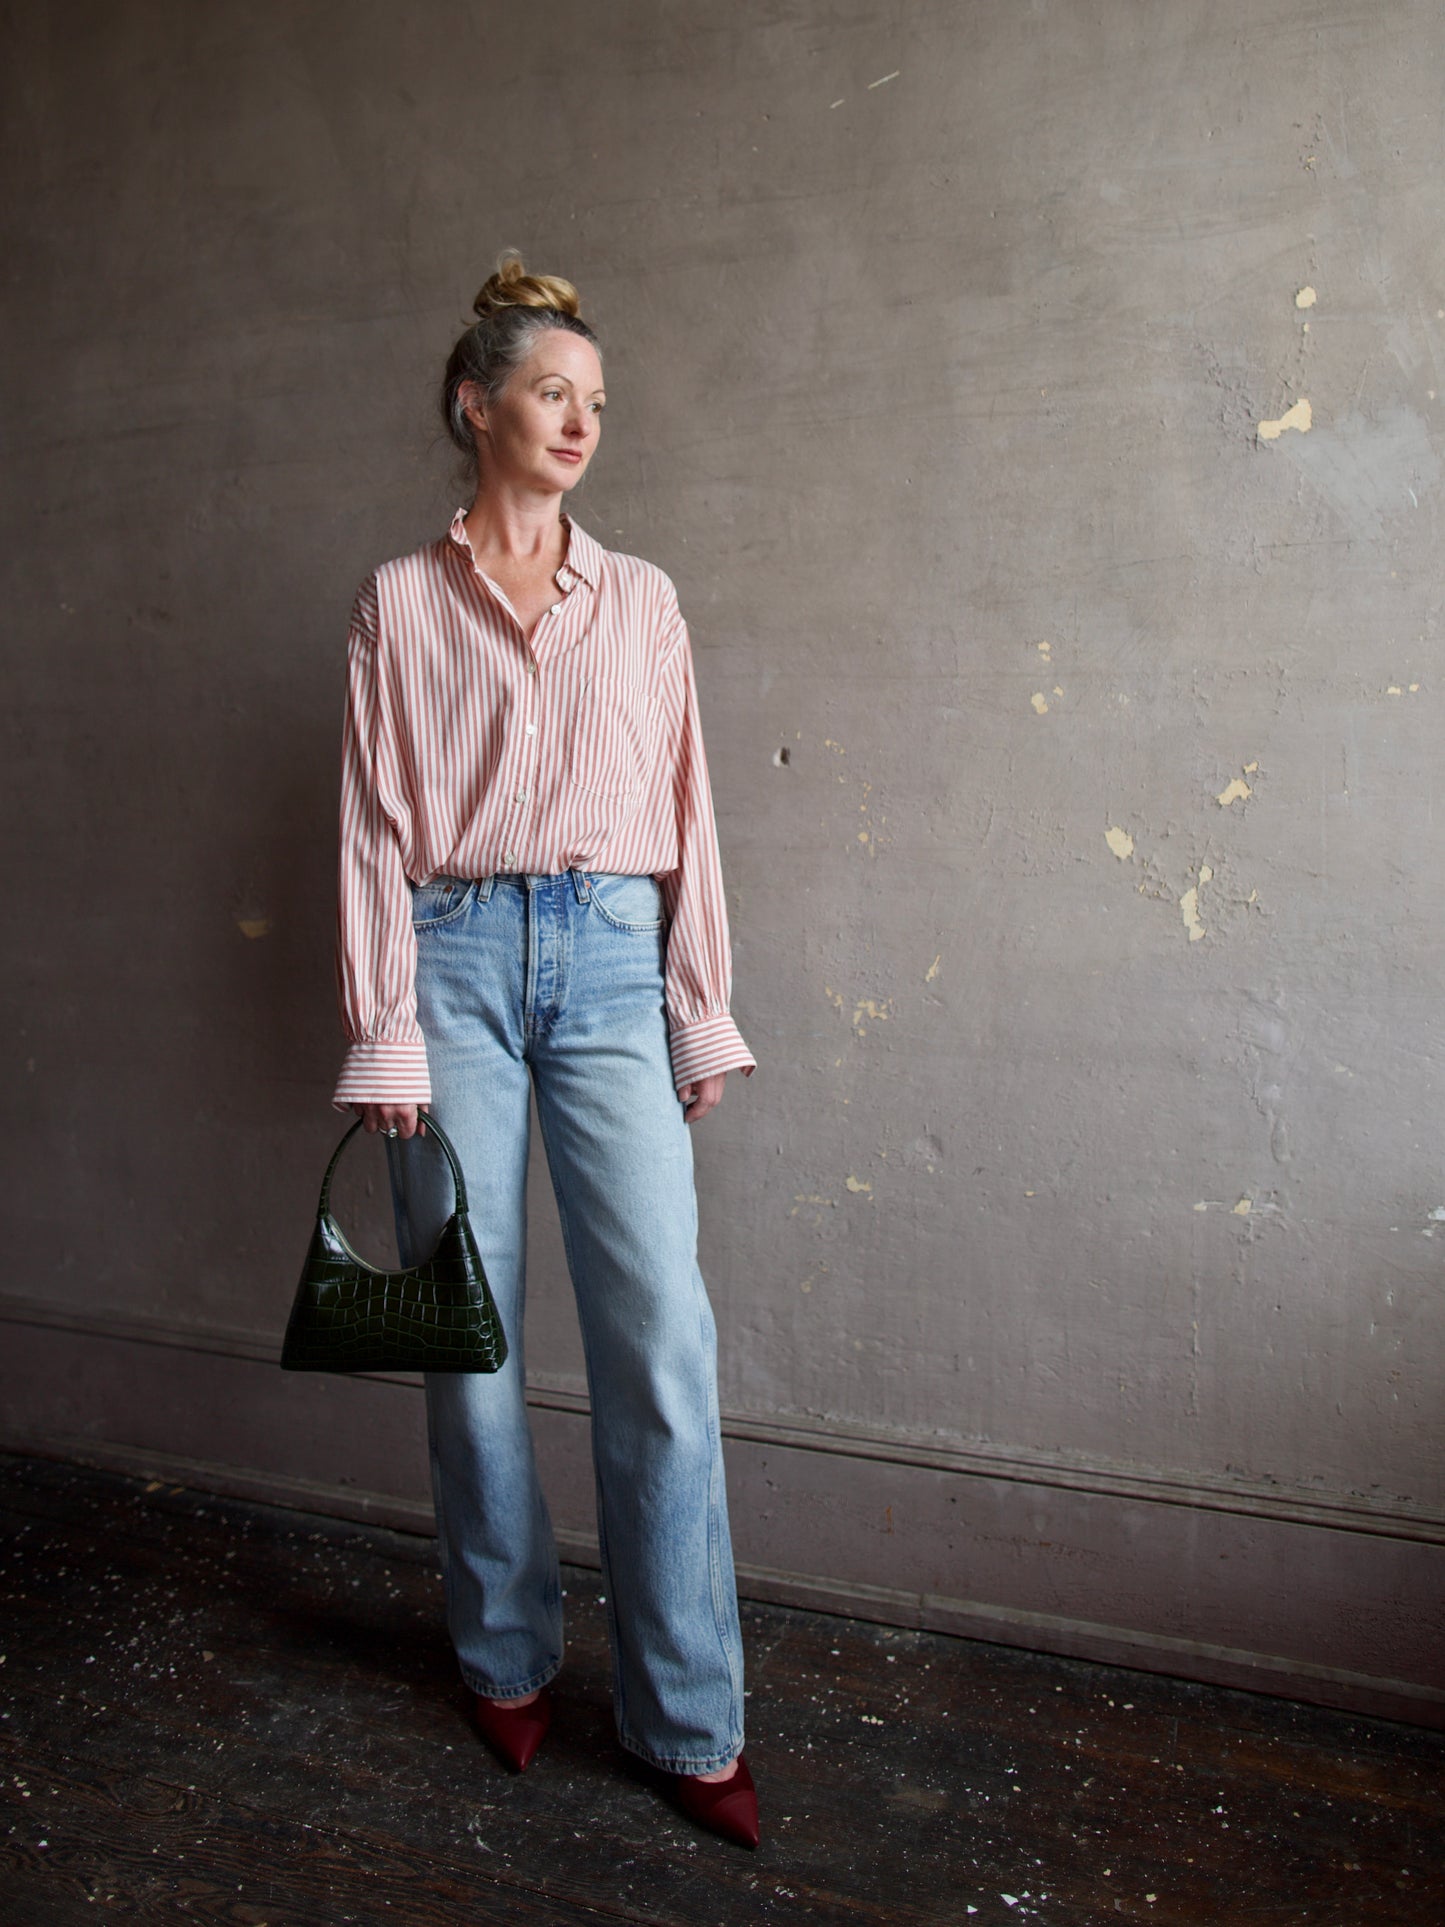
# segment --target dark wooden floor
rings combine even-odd
[[[509,1777],[472,1737],[444,1637],[430,1546],[406,1537],[35,1461],[0,1459],[1,1759],[6,1815],[0,1914],[7,1927],[184,1919],[246,1927],[608,1922],[964,1923],[1083,1927],[1095,1922],[1425,1924],[1445,1923],[1445,1738],[1425,1731],[976,1643],[778,1609],[745,1608],[751,1687],[749,1743],[767,1831],[756,1856],[697,1833],[627,1766],[612,1741],[602,1615],[592,1574],[568,1574],[571,1644],[551,1740],[526,1777]]]

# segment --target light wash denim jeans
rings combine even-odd
[[[532,1090],[556,1196],[587,1361],[603,1577],[613,1658],[616,1720],[623,1746],[663,1770],[700,1773],[727,1765],[743,1744],[742,1658],[720,1444],[714,1323],[696,1258],[697,1220],[690,1135],[673,1087],[663,996],[665,933],[659,887],[652,878],[571,874],[435,882],[415,890],[418,1013],[430,1060],[434,1112],[457,1148],[468,1186],[473,1224],[511,1350],[499,1374],[428,1374],[426,1389],[432,1473],[449,1628],[467,1686],[491,1698],[519,1697],[549,1682],[562,1663],[563,1633],[556,1544],[536,1473],[525,1399],[524,1347],[525,1185]],[[452,1207],[451,1180],[435,1148],[414,1140],[391,1145],[400,1248],[408,1262],[428,1252]]]

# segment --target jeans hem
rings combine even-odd
[[[460,1669],[463,1681],[470,1691],[484,1698],[501,1700],[522,1698],[547,1686],[560,1672],[562,1662],[559,1658],[520,1683],[500,1687],[464,1667]]]
[[[620,1733],[619,1742],[625,1750],[655,1769],[666,1773],[688,1775],[718,1771],[732,1763],[742,1753],[744,1742],[742,1734],[728,1749],[700,1759],[684,1759],[673,1756],[663,1756]]]

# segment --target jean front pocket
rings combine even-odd
[[[641,934],[654,934],[662,929],[665,921],[661,891],[656,879],[648,875],[605,874],[588,876],[591,903],[604,922],[619,930]]]
[[[457,878],[440,878],[419,886],[413,886],[412,915],[413,926],[418,933],[454,922],[467,911],[476,888],[475,882]]]
[[[574,787],[603,798],[622,799],[634,796],[643,784],[648,768],[657,702],[634,685],[615,678],[597,677],[587,682],[574,713],[569,750],[569,777]]]

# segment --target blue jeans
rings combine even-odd
[[[449,1628],[467,1686],[491,1698],[520,1697],[549,1682],[561,1664],[563,1637],[557,1549],[536,1472],[525,1398],[524,1344],[525,1186],[533,1090],[557,1203],[586,1355],[602,1566],[612,1649],[617,1726],[623,1746],[663,1770],[698,1773],[724,1767],[742,1747],[742,1657],[720,1446],[714,1323],[696,1258],[697,1220],[690,1136],[673,1086],[662,992],[666,936],[659,889],[653,878],[570,874],[437,881],[415,890],[418,1013],[428,1052],[435,1113],[456,1146],[468,1186],[473,1224],[511,1350],[499,1374],[428,1374],[426,1388],[432,1474]],[[452,1205],[450,1176],[435,1149],[416,1138],[391,1145],[400,1249],[408,1262],[429,1252]]]

